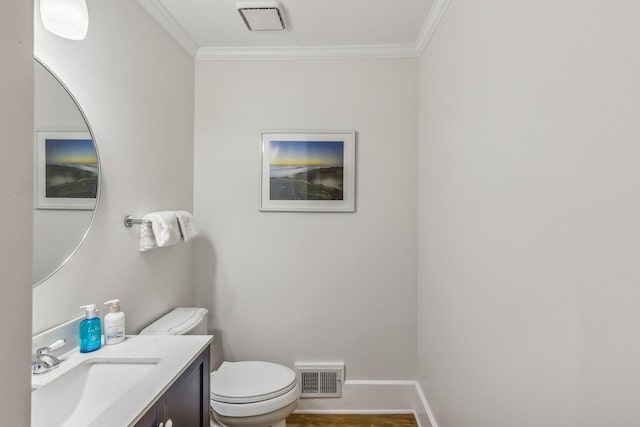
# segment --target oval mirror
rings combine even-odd
[[[45,66],[36,59],[34,63],[34,167],[33,254],[33,282],[35,287],[57,271],[71,258],[86,236],[93,220],[98,200],[100,184],[100,173],[98,153],[92,133],[83,112],[65,85]]]

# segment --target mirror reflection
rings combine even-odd
[[[54,273],[66,263],[82,242],[91,224],[96,209],[99,190],[99,164],[97,150],[88,123],[79,107],[64,85],[40,61],[34,60],[35,89],[34,102],[35,123],[34,142],[34,199],[33,222],[33,282],[35,286]]]

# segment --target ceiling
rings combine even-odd
[[[236,0],[137,0],[187,51],[197,58],[231,56],[236,57],[268,55],[272,56],[286,52],[290,55],[308,55],[314,52],[329,56],[359,52],[371,56],[412,56],[425,32],[429,33],[429,22],[433,20],[434,11],[443,13],[449,0],[280,0],[284,8],[285,31],[251,32],[245,26],[236,8]]]

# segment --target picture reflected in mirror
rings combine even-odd
[[[47,68],[36,59],[34,65],[35,84],[34,91],[34,188],[33,233],[33,285],[38,285],[57,271],[68,261],[83,241],[91,225],[97,205],[100,183],[100,167],[96,144],[84,115],[65,85]]]

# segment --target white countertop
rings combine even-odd
[[[209,335],[186,335],[182,336],[160,335],[127,336],[124,342],[116,345],[104,346],[93,353],[79,353],[77,348],[62,356],[63,361],[58,368],[42,375],[32,375],[32,387],[36,388],[32,395],[38,393],[37,389],[46,385],[78,366],[91,360],[109,363],[140,359],[154,360],[158,362],[151,371],[127,390],[122,390],[122,394],[96,418],[90,421],[87,426],[98,427],[131,426],[140,419],[155,402],[189,366],[196,358],[211,342],[213,337]],[[37,422],[31,427],[40,427]],[[32,413],[39,409],[32,407]]]

